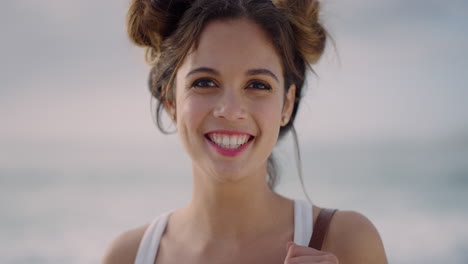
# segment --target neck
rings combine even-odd
[[[244,175],[241,179],[235,180],[216,180],[210,175],[201,175],[201,171],[194,168],[194,180],[192,200],[184,211],[186,221],[185,225],[192,235],[196,237],[201,241],[205,241],[222,240],[234,243],[245,241],[251,238],[274,231],[285,225],[285,221],[293,221],[292,216],[292,201],[281,196],[273,192],[268,186],[266,182],[266,168],[261,172],[254,175]]]

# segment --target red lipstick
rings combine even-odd
[[[240,131],[235,131],[217,130],[215,131],[209,131],[211,132],[205,134],[205,139],[211,147],[213,147],[216,151],[218,153],[224,156],[233,157],[238,155],[244,151],[252,142],[254,137],[248,133],[247,133]],[[221,146],[217,144],[211,140],[208,134],[212,134],[212,133],[228,135],[245,135],[249,136],[249,139],[243,144],[237,148],[226,148]]]

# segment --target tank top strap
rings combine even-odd
[[[313,232],[313,217],[312,204],[304,200],[298,199],[294,199],[294,234],[293,241],[297,244],[303,246],[307,246],[307,245]]]
[[[334,214],[339,209],[336,209],[322,208],[318,216],[313,228],[313,233],[308,246],[318,250],[321,250],[324,239],[327,233],[330,222]]]
[[[173,210],[162,213],[156,217],[147,228],[140,242],[134,264],[153,264],[158,250],[160,241],[167,224],[169,216]]]

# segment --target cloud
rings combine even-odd
[[[303,129],[306,138],[319,138],[331,140],[365,138],[437,136],[468,126],[467,118],[462,116],[466,95],[464,70],[468,62],[464,48],[468,43],[466,34],[461,34],[461,25],[466,25],[467,4],[463,1],[438,2],[434,1],[339,1],[325,1],[323,18],[336,40],[340,63],[331,48],[317,68],[320,80],[312,80],[298,120],[298,127]],[[105,140],[109,134],[123,142],[131,142],[136,138],[153,138],[152,132],[142,136],[137,133],[154,127],[149,114],[149,95],[146,84],[148,68],[143,61],[143,50],[131,45],[126,36],[125,27],[125,13],[129,1],[7,1],[1,19],[11,23],[0,23],[6,35],[0,54],[7,63],[1,64],[0,78],[2,82],[0,101],[2,108],[0,115],[7,128],[0,132],[4,140],[31,138],[36,140],[67,139]]]

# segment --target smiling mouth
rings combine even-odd
[[[246,134],[238,134],[230,135],[219,133],[207,133],[209,134],[205,134],[205,137],[212,142],[218,146],[222,148],[229,149],[237,149],[241,147],[250,141],[254,139],[254,136],[253,136]]]

